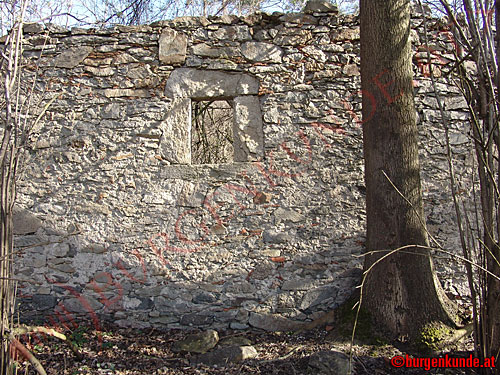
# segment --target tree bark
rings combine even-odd
[[[486,346],[489,349],[485,356],[494,356],[499,359],[500,353],[500,281],[487,274],[486,312],[486,329],[488,342]],[[491,248],[491,253],[487,251],[486,255],[488,270],[495,275],[500,276],[500,267],[498,263],[500,260],[500,248],[498,242],[494,241]],[[500,63],[500,0],[495,0],[496,24],[496,35],[495,33],[497,63]],[[500,69],[496,72],[497,100],[500,104]],[[497,239],[500,238],[500,226],[497,214]],[[498,149],[500,143],[500,138],[496,141]],[[496,122],[498,123],[499,119],[497,114]],[[497,202],[497,211],[500,209]]]
[[[428,246],[423,207],[418,154],[416,117],[413,93],[412,53],[409,39],[410,31],[410,0],[361,0],[360,7],[361,29],[361,63],[363,134],[365,167],[367,228],[367,251],[384,250],[365,257],[365,271],[374,266],[367,276],[363,293],[363,303],[367,306],[375,321],[379,322],[392,337],[416,339],[425,324],[435,321],[451,322],[450,305],[435,275],[431,258],[428,250],[414,247],[399,251],[374,265],[376,261],[389,251],[407,245]]]

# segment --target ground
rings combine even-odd
[[[241,363],[219,368],[189,365],[192,355],[174,353],[171,349],[173,343],[186,337],[188,331],[174,330],[162,331],[154,329],[141,330],[127,329],[109,326],[103,328],[98,332],[82,325],[68,335],[83,355],[83,359],[78,361],[67,344],[54,338],[37,336],[20,338],[41,362],[48,375],[79,375],[90,374],[109,375],[156,374],[160,375],[187,374],[229,375],[238,374],[318,374],[308,367],[309,356],[323,350],[336,350],[349,354],[350,346],[349,340],[340,338],[334,327],[325,327],[301,333],[273,333],[255,330],[239,331],[219,331],[221,340],[229,336],[243,336],[249,339],[258,352],[258,357]],[[366,375],[401,374],[476,374],[472,370],[462,369],[432,369],[428,371],[421,369],[395,369],[389,362],[393,356],[406,354],[395,346],[380,342],[370,345],[358,342],[353,346],[353,358],[354,374]],[[467,351],[470,347],[470,338],[468,342],[458,344],[454,349],[454,355],[468,355]],[[33,366],[21,361],[18,374],[37,374]]]

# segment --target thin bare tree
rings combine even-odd
[[[446,0],[439,0],[441,8],[445,10],[453,37],[455,62],[444,75],[460,89],[468,105],[469,117],[469,126],[462,130],[471,134],[471,142],[475,150],[475,161],[478,169],[471,174],[471,180],[479,182],[479,189],[472,188],[470,196],[463,198],[458,196],[449,136],[450,120],[442,102],[433,77],[431,64],[431,77],[441,113],[447,144],[451,186],[464,259],[477,263],[480,267],[466,266],[472,300],[476,354],[483,358],[496,357],[500,356],[500,158],[500,142],[499,127],[500,99],[498,91],[500,83],[499,61],[500,57],[500,41],[497,31],[500,26],[500,1],[480,0],[467,0],[450,2]],[[496,370],[483,368],[483,372],[493,372]],[[465,207],[475,207],[476,212],[472,212]],[[496,11],[496,26],[493,22],[493,16]]]
[[[20,86],[22,47],[23,38],[22,33],[24,16],[26,11],[27,2],[22,2],[18,4],[12,3],[11,13],[12,27],[11,32],[6,36],[0,62],[2,82],[2,139],[0,147],[0,295],[1,333],[2,337],[0,370],[1,374],[11,374],[13,370],[10,361],[9,351],[10,343],[10,334],[13,327],[13,318],[15,303],[15,288],[13,277],[13,209],[16,193],[16,176],[19,159],[19,145],[21,141],[23,122],[20,105],[22,100]]]
[[[13,273],[13,259],[14,255],[13,236],[13,210],[16,197],[16,184],[31,129],[35,126],[57,96],[45,99],[43,93],[35,93],[35,84],[37,80],[36,65],[23,58],[23,32],[24,20],[29,4],[27,0],[11,1],[5,4],[10,5],[8,19],[11,23],[10,32],[0,40],[0,204],[0,332],[1,336],[0,361],[0,375],[12,374],[15,368],[11,363],[10,351],[17,350],[31,362],[39,374],[45,374],[43,368],[37,361],[16,338],[16,328],[13,321],[15,304],[16,285]],[[6,11],[6,7],[1,10]]]

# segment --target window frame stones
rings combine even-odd
[[[264,154],[262,114],[258,97],[259,83],[257,79],[248,74],[194,69],[190,68],[177,68],[171,74],[166,82],[165,95],[172,100],[172,106],[162,125],[162,137],[160,141],[160,153],[163,158],[173,164],[191,164],[191,125],[192,101],[220,100],[229,99],[233,100],[234,105],[233,138],[234,155],[233,162],[249,162],[261,160]]]

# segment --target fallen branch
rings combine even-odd
[[[13,347],[24,357],[33,365],[38,374],[43,375],[48,375],[41,364],[31,352],[22,344],[15,338],[11,336],[10,338],[10,342]]]
[[[51,328],[40,326],[20,326],[12,329],[12,334],[17,336],[25,334],[37,333],[41,333],[46,334],[50,336],[55,337],[63,341],[65,341],[77,358],[78,360],[82,360],[83,356],[78,349],[76,345],[63,334]]]

